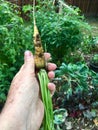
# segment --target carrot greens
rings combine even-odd
[[[40,83],[41,93],[42,99],[44,106],[44,111],[45,115],[44,113],[43,127],[44,130],[54,130],[53,117],[53,111],[52,100],[50,92],[47,86],[47,85],[49,82],[49,81],[46,70],[43,69],[42,68],[38,74],[39,81]]]

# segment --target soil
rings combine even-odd
[[[89,18],[88,16],[87,21],[92,27],[93,32],[92,30],[92,32],[93,36],[97,36],[98,38],[98,18],[90,17]]]
[[[72,118],[69,118],[68,121],[72,123],[72,127],[71,130],[98,130],[98,119],[97,118],[92,120],[88,120],[84,118],[80,118],[76,119]],[[97,121],[96,125],[95,122],[95,121]]]

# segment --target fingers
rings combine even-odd
[[[56,64],[52,63],[47,63],[48,70],[51,71],[56,69],[57,68]],[[51,58],[51,57],[50,53],[44,53],[45,58],[46,62],[50,60]]]
[[[49,71],[51,72],[48,72],[48,76],[51,80],[52,79],[55,77],[55,73],[53,71]]]
[[[34,72],[34,66],[35,68],[34,63],[34,59],[33,55],[30,51],[26,50],[28,51],[25,51],[24,56],[24,65],[28,68],[32,68]],[[52,71],[56,69],[58,67],[53,63],[47,63],[47,67],[49,71]],[[50,53],[44,53],[45,57],[45,60],[48,61],[51,57]]]
[[[54,70],[57,68],[56,64],[52,63],[47,63],[47,66],[48,72],[49,70],[48,75],[49,79],[53,79],[55,76]],[[51,95],[52,97],[55,91],[56,87],[54,83],[48,83],[48,87],[50,91]],[[46,62],[48,62],[51,58],[51,57],[50,53],[44,53],[45,58]]]
[[[54,83],[48,83],[48,87],[50,91],[51,95],[52,97],[55,91],[56,87]]]
[[[51,57],[50,53],[44,53],[45,60],[48,61]]]
[[[56,64],[52,63],[48,63],[47,66],[48,70],[51,71],[55,70],[57,68]]]
[[[49,82],[48,85],[48,89],[50,90],[51,96],[53,96],[55,91],[56,87],[54,83]],[[53,79],[55,77],[55,73],[53,71],[49,71],[51,72],[48,72],[48,75],[49,79]]]
[[[33,71],[34,72],[35,67],[34,63],[34,59],[33,54],[29,51],[25,51],[24,56],[24,64],[21,69],[22,71],[24,69],[28,71],[26,72],[32,72]],[[47,63],[47,68],[49,72],[48,71],[48,75],[49,79],[53,79],[55,76],[54,70],[58,67],[53,63]],[[49,82],[48,87],[51,93],[51,95],[53,95],[55,91],[55,84],[51,83],[50,84]],[[50,53],[44,53],[45,57],[45,60],[48,61],[49,61],[49,60],[51,57]]]

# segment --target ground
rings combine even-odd
[[[88,22],[92,27],[93,33],[93,35],[98,37],[98,18],[95,18],[89,17],[87,18],[86,18]]]

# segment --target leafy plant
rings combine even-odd
[[[90,43],[91,49],[91,50],[93,53],[98,52],[98,37],[93,37]]]
[[[65,121],[67,116],[68,116],[67,110],[63,108],[55,110],[54,109],[53,115],[54,113],[54,120],[55,128],[56,130],[60,130],[60,127],[59,127],[62,123],[63,125]]]
[[[77,9],[70,9],[63,6],[61,14],[56,12],[56,8],[53,4],[52,1],[47,2],[45,1],[41,2],[39,1],[37,6],[36,7],[36,13],[37,25],[41,35],[43,46],[45,51],[47,51],[51,53],[53,58],[53,61],[59,65],[60,65],[62,61],[66,61],[70,62],[70,61],[74,62],[72,58],[72,51],[75,52],[81,45],[81,43],[84,39],[85,34],[84,33],[84,28],[85,30],[90,28],[88,24],[84,21],[84,17],[79,14],[79,10]],[[0,72],[2,77],[6,77],[4,78],[8,80],[5,83],[3,78],[0,79],[1,93],[5,94],[6,95],[9,87],[10,81],[11,83],[12,78],[18,70],[19,68],[23,63],[23,55],[24,51],[28,49],[33,51],[34,50],[32,40],[33,31],[33,27],[32,20],[33,22],[32,12],[32,8],[30,5],[26,7],[26,5],[23,9],[23,11],[29,15],[30,15],[30,21],[25,22],[20,16],[20,12],[16,9],[19,7],[3,0],[0,3],[0,47],[1,45],[0,52],[0,65],[1,67]],[[10,70],[14,67],[13,71]],[[5,67],[9,69],[7,71]],[[4,88],[2,86],[3,84]]]
[[[96,64],[94,65],[98,66],[98,54],[96,54],[92,57],[91,62],[91,63]]]
[[[79,14],[80,10],[78,9],[74,9],[71,7],[69,8],[65,6],[64,7],[65,3],[62,7],[62,11],[59,13],[56,12],[56,8],[51,1],[45,2],[46,1],[39,3],[36,7],[36,11],[37,25],[39,29],[41,36],[42,42],[45,50],[51,53],[53,58],[53,61],[59,65],[65,60],[67,61],[71,57],[71,53],[77,51],[81,46],[81,44],[84,40],[84,38],[86,31],[89,31],[90,27],[85,21],[84,17]],[[32,11],[30,15],[31,17],[31,21],[32,19]]]
[[[18,70],[19,68],[23,63],[23,55],[24,51],[31,48],[31,50],[33,50],[32,37],[32,32],[33,34],[32,27],[33,26],[29,25],[27,26],[22,18],[19,16],[20,12],[16,10],[19,8],[17,6],[10,3],[2,0],[1,2],[0,0],[0,102],[5,101],[7,93],[7,92],[9,88],[10,83],[13,77]]]
[[[6,99],[6,95],[8,91],[11,80],[11,79],[14,75],[13,72],[17,70],[13,67],[8,68],[10,67],[5,63],[1,64],[0,65],[0,103],[4,102]]]
[[[61,124],[65,121],[65,117],[69,116],[68,115],[67,110],[63,108],[62,109],[56,110],[54,112],[54,123],[58,125],[59,124]]]
[[[98,75],[92,71],[90,71],[87,65],[82,63],[74,64],[68,64],[62,63],[62,64],[59,69],[59,70],[56,71],[57,81],[54,82],[57,82],[57,90],[54,96],[54,108],[56,109],[57,107],[62,108],[66,108],[68,110],[69,116],[73,117],[77,117],[81,115],[84,109],[85,110],[90,108],[88,107],[92,104],[90,103],[97,101],[98,95],[97,97],[96,92],[98,91],[97,85],[98,87]],[[96,96],[94,96],[95,94]]]
[[[85,54],[93,54],[98,52],[98,37],[92,37],[92,35],[88,36],[88,34],[86,37],[86,34],[84,40],[85,38],[84,43],[83,45],[82,43],[82,52]]]
[[[89,68],[97,73],[98,73],[98,54],[92,54],[94,55],[90,58],[89,67]]]
[[[64,80],[66,84],[64,84],[66,87],[68,94],[73,94],[72,93],[73,88],[75,93],[79,92],[79,90],[82,91],[84,89],[86,91],[89,89],[87,84],[87,80],[89,71],[88,67],[84,64],[79,64],[81,63],[75,64],[71,64],[71,63],[67,65],[68,64],[62,63],[61,68],[60,66],[60,70],[56,71],[57,75],[61,76],[59,75],[61,75]],[[69,98],[70,95],[68,95]]]

